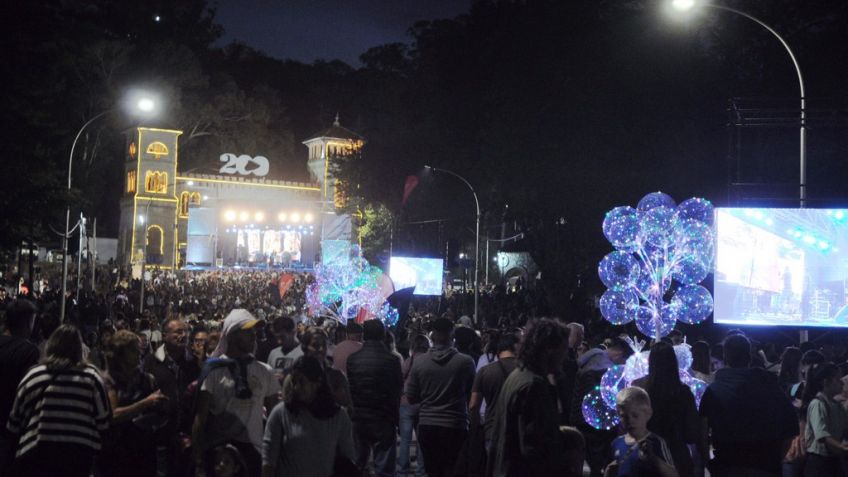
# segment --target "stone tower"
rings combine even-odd
[[[321,240],[352,240],[352,223],[349,215],[336,213],[336,209],[343,205],[345,198],[337,194],[336,187],[337,180],[333,177],[330,166],[334,158],[359,153],[366,142],[362,136],[340,125],[338,113],[333,124],[330,128],[314,134],[302,143],[309,149],[308,160],[308,167],[312,180],[320,184],[323,221]]]
[[[138,265],[150,268],[172,269],[176,266],[179,229],[177,188],[178,140],[183,131],[139,127],[129,131],[127,135],[124,194],[121,200],[121,218],[119,228],[118,261],[123,266]]]

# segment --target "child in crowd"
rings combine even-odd
[[[235,446],[231,445],[221,445],[216,447],[209,453],[212,458],[209,463],[209,470],[206,475],[213,477],[247,477],[247,467],[241,454]]]
[[[616,399],[616,407],[621,420],[621,425],[626,434],[615,439],[612,444],[612,452],[614,459],[606,468],[605,477],[640,477],[645,476],[678,477],[667,443],[659,436],[647,430],[647,424],[653,414],[649,395],[643,389],[636,387],[628,387],[618,393]]]

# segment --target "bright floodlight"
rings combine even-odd
[[[237,216],[236,212],[232,210],[227,210],[224,215],[226,220],[229,221],[235,221],[235,220]]]
[[[239,218],[242,222],[246,222],[249,218],[249,214],[247,211],[243,211],[239,213]]]
[[[681,12],[686,11],[693,9],[696,5],[696,0],[672,0],[671,4],[674,9]]]
[[[278,214],[278,220],[281,222],[285,222],[287,219],[287,214],[284,212],[282,212]]]
[[[304,216],[304,221],[308,223],[312,222],[313,220],[313,215],[310,213],[306,213]]]
[[[140,224],[144,224],[145,222],[145,217],[143,215],[139,215],[138,219]]]
[[[144,97],[139,99],[136,106],[141,111],[147,113],[152,112],[155,108],[155,103],[153,99],[146,97]]]
[[[299,213],[295,212],[291,214],[291,221],[296,223],[299,222],[301,217]]]
[[[263,222],[265,217],[263,212],[259,211],[260,212],[256,212],[254,216],[256,222]]]

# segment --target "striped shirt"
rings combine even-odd
[[[101,436],[108,429],[111,416],[111,410],[103,382],[96,368],[88,366],[82,369],[71,369],[48,371],[45,365],[38,365],[28,372],[18,387],[17,394],[7,425],[9,431],[19,436],[16,456],[20,457],[42,442],[81,444],[98,451],[101,447]]]

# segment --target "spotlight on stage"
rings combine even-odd
[[[241,211],[239,214],[239,220],[243,222],[245,222],[249,220],[249,218],[250,214],[246,211]]]
[[[232,210],[227,210],[224,214],[225,219],[230,222],[235,221],[237,216],[236,212]]]
[[[295,212],[294,211],[291,215],[291,222],[292,222],[296,223],[300,221],[301,217],[299,213]]]
[[[278,218],[279,222],[286,222],[286,221],[288,217],[286,213],[284,212],[282,212],[278,214]]]
[[[263,222],[265,217],[265,215],[264,213],[260,211],[261,212],[256,212],[254,216],[256,222]]]
[[[308,223],[312,222],[313,220],[313,215],[310,213],[306,213],[304,216],[304,221]]]

